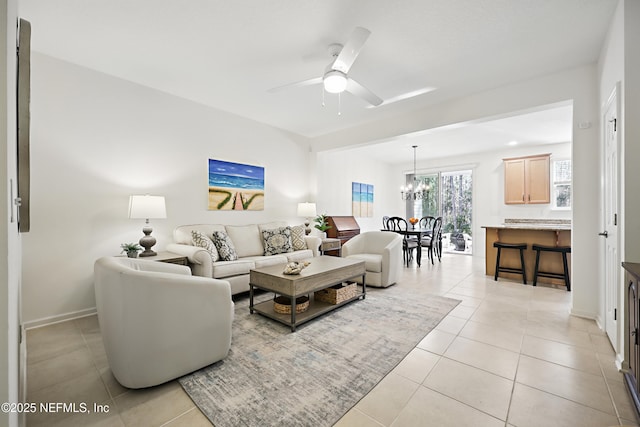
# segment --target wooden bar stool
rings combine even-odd
[[[567,253],[571,253],[571,246],[548,246],[533,244],[532,248],[536,253],[536,258],[534,274],[534,281],[533,285],[536,286],[538,276],[543,277],[555,278],[564,280],[565,286],[567,287],[567,291],[571,291],[571,287],[569,273],[567,258]],[[553,252],[562,254],[563,268],[563,273],[539,271],[539,260],[541,252]]]
[[[497,281],[499,272],[520,273],[522,274],[523,284],[527,284],[526,279],[525,265],[524,258],[524,253],[523,251],[527,249],[528,245],[525,243],[504,243],[499,241],[493,243],[493,247],[497,248],[496,266],[495,271],[494,280]],[[501,249],[515,249],[519,250],[520,254],[521,268],[501,267],[500,264]]]

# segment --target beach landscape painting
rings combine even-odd
[[[264,167],[229,162],[220,160],[209,159],[208,172],[208,210],[264,210]]]
[[[373,217],[374,186],[370,184],[359,183],[357,182],[352,182],[352,215],[355,217]]]

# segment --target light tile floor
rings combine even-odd
[[[421,268],[405,268],[399,286],[458,299],[462,301],[416,348],[365,397],[337,423],[337,427],[378,426],[475,426],[527,427],[540,426],[590,426],[639,425],[621,375],[615,368],[613,351],[605,335],[593,321],[569,315],[571,294],[562,288],[524,285],[502,279],[497,282],[484,275],[484,260],[462,255],[447,255],[433,267],[426,259]],[[92,411],[94,403],[110,410],[91,414],[35,413],[27,417],[27,426],[211,426],[176,381],[144,390],[128,390],[119,385],[109,371],[96,315],[31,330],[27,333],[28,363],[28,402],[85,402]]]

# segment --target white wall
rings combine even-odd
[[[619,2],[613,17],[606,40],[603,46],[598,65],[600,121],[609,97],[618,82],[621,83],[621,89],[623,89],[624,82],[624,0]],[[618,326],[617,342],[613,343],[615,348],[618,352],[618,359],[622,360],[621,353],[623,345],[619,344],[625,341],[622,332],[626,316],[624,310],[620,310]],[[625,235],[624,231],[625,215],[620,215],[620,237],[618,241],[618,253],[621,258],[620,261],[624,261]],[[620,266],[620,281],[618,293],[618,307],[625,307],[623,302],[625,293],[624,287],[623,271]],[[603,306],[606,302],[605,288],[606,278],[604,268],[600,272],[600,281],[603,285],[598,290],[599,296]],[[621,180],[620,205],[622,214],[624,208],[624,180]],[[599,211],[599,223],[604,230],[604,204]],[[605,256],[604,239],[600,240],[598,248],[603,260]],[[618,153],[624,160],[624,133],[622,133],[622,143]],[[620,177],[624,175],[625,165],[622,159],[620,167]],[[618,101],[622,103],[624,99],[624,89],[618,94]],[[624,124],[624,111],[618,111],[620,122]],[[604,144],[600,144],[600,150],[601,158],[604,159]],[[601,326],[605,326],[605,314],[603,309]],[[604,164],[600,164],[600,171],[603,172]],[[607,230],[612,234],[615,230]],[[601,129],[606,125],[602,123]]]
[[[355,217],[362,232],[380,230],[382,225],[381,218],[385,215],[391,216],[401,214],[396,211],[401,195],[393,193],[392,188],[396,189],[394,172],[390,165],[371,158],[359,150],[337,150],[317,153],[317,206],[319,213],[326,213],[330,215],[342,215],[349,216],[353,215],[351,199],[352,195],[352,181],[374,185],[374,217]]]
[[[11,221],[10,213],[16,211],[10,199],[11,191],[9,187],[13,181],[15,193],[17,155],[16,150],[16,44],[17,0],[0,0],[0,67],[4,77],[0,87],[0,142],[4,149],[0,151],[0,173],[4,178],[4,186],[0,187],[0,198],[2,205],[0,212],[0,222],[5,225],[0,229],[0,383],[0,402],[19,402],[19,348],[18,335],[20,324],[19,302],[20,282],[20,241],[17,229],[17,223]],[[18,414],[4,412],[0,412],[0,426],[18,426]]]
[[[621,108],[618,112],[618,120],[621,126],[620,167],[621,186],[620,199],[620,238],[618,247],[621,261],[640,262],[640,218],[637,214],[640,210],[640,197],[637,186],[638,181],[637,172],[640,159],[640,123],[637,119],[637,113],[640,109],[640,53],[638,49],[640,13],[640,3],[636,1],[621,0],[612,19],[607,38],[603,46],[598,65],[599,93],[601,114],[603,114],[606,103],[616,84],[620,82],[620,92],[617,97]],[[618,320],[618,359],[623,361],[625,348],[628,344],[628,337],[624,337],[625,310],[620,309],[626,306],[626,287],[622,269],[618,299],[618,311],[621,315]],[[604,243],[600,242],[599,252],[604,253]],[[600,297],[604,303],[604,287],[600,291]],[[605,224],[601,211],[600,223]],[[604,275],[600,279],[604,284]]]
[[[119,243],[139,241],[144,221],[127,219],[128,198],[130,194],[153,194],[166,196],[167,219],[153,221],[156,250],[162,250],[170,241],[173,228],[179,224],[202,223],[244,224],[280,219],[295,223],[303,223],[296,215],[296,204],[309,198],[308,145],[277,129],[43,55],[35,53],[33,57],[32,96],[32,229],[24,238],[24,320],[29,322],[67,314],[80,313],[95,306],[92,274],[94,261],[101,256],[119,254]],[[265,211],[217,212],[207,210],[208,158],[265,166]]]
[[[624,77],[623,90],[624,94],[623,107],[623,126],[624,164],[623,179],[626,183],[624,191],[625,198],[624,213],[625,219],[624,226],[626,237],[624,243],[626,260],[640,261],[640,210],[640,194],[638,190],[638,166],[640,162],[640,121],[637,116],[640,111],[640,50],[638,46],[640,39],[640,2],[636,0],[624,0]]]

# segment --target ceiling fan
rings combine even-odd
[[[331,93],[339,94],[346,91],[364,100],[373,106],[377,106],[382,104],[383,100],[372,92],[353,79],[348,76],[348,72],[352,66],[371,32],[363,27],[356,27],[352,33],[348,41],[344,45],[338,44],[331,44],[329,47],[329,53],[334,60],[326,67],[323,76],[310,79],[270,89],[269,92],[277,92],[284,89],[313,85],[322,83],[325,91]]]

